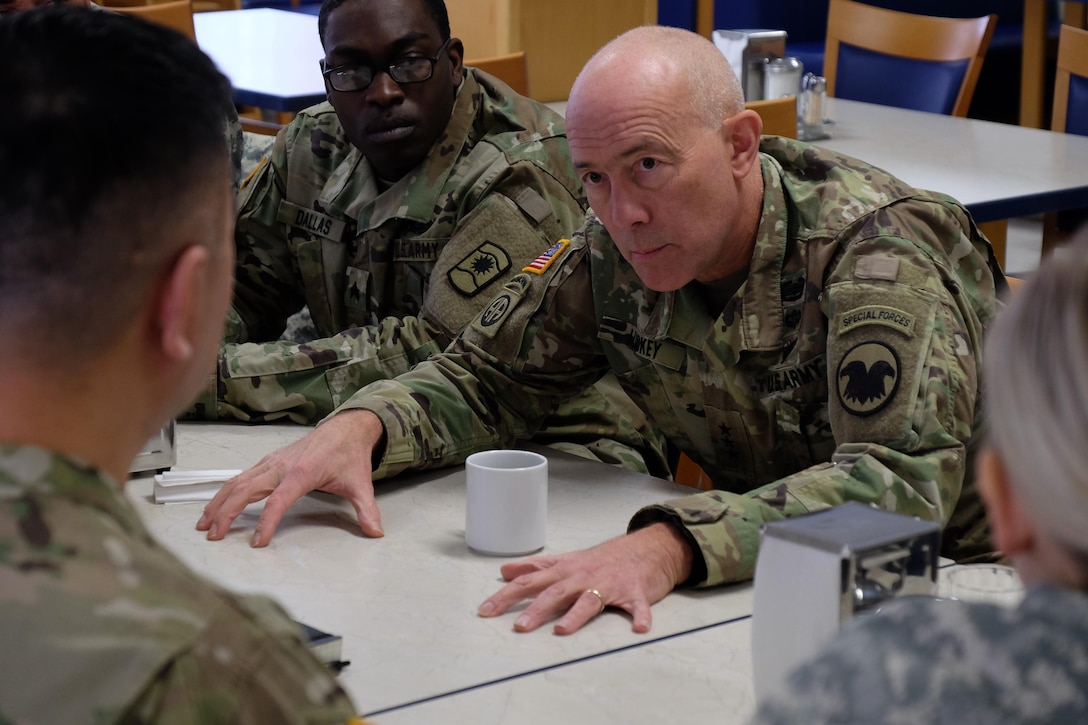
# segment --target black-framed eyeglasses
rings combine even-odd
[[[432,77],[435,64],[442,55],[452,38],[447,38],[433,58],[411,56],[398,59],[386,66],[378,69],[363,64],[345,64],[324,70],[324,61],[322,61],[322,75],[329,83],[333,90],[340,92],[362,91],[370,86],[379,70],[384,70],[399,85],[423,82]]]

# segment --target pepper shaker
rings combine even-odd
[[[799,114],[801,118],[799,135],[802,140],[815,140],[829,137],[824,130],[827,94],[825,78],[808,72],[803,78],[801,85],[802,90],[799,105]]]

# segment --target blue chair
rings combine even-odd
[[[883,9],[849,0],[830,0],[824,68],[829,96],[966,117],[996,20],[994,15],[966,19],[936,17]]]

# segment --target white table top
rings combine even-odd
[[[833,138],[815,143],[883,168],[914,186],[946,193],[965,204],[979,223],[1067,208],[1088,205],[1088,138],[1007,124],[921,112],[840,99],[829,99],[829,117],[835,121],[829,128]]]
[[[946,193],[964,204],[978,223],[1088,205],[1088,138],[1007,124],[941,115],[840,99],[829,98],[828,115],[834,122],[829,127],[832,138],[814,143],[878,166],[916,187]],[[546,104],[560,113],[565,113],[565,101]]]
[[[193,14],[198,44],[232,82],[235,103],[280,111],[298,111],[325,100],[325,88],[318,63],[324,56],[317,29],[317,18],[313,15],[266,8],[200,13]]]
[[[547,628],[526,635],[512,632],[513,614],[487,620],[475,616],[475,607],[500,586],[499,566],[505,559],[472,554],[464,544],[464,472],[459,467],[377,484],[386,538],[372,541],[359,535],[352,508],[341,499],[314,493],[288,511],[269,548],[257,550],[247,544],[261,506],[254,503],[236,520],[236,531],[220,542],[209,542],[194,528],[200,504],[152,504],[150,479],[134,480],[126,489],[153,534],[196,570],[234,590],[265,593],[278,599],[296,619],[343,636],[343,656],[352,663],[339,677],[364,714],[373,714],[489,683],[545,671],[555,667],[751,615],[751,585],[672,593],[653,608],[653,630],[644,636],[631,633],[629,617],[609,610],[572,637],[558,637]],[[690,492],[676,484],[550,452],[548,543],[544,553],[584,548],[623,532],[631,515],[640,506]],[[268,452],[303,436],[309,428],[284,425],[183,424],[178,427],[178,469],[246,468]],[[735,652],[748,668],[748,655]],[[642,661],[633,650],[630,662]]]
[[[746,723],[756,708],[751,672],[751,620],[747,618],[554,668],[384,713],[375,718],[376,725],[430,725],[434,723],[553,725],[560,723],[712,723],[730,725]]]

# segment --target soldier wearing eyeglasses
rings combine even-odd
[[[288,418],[299,423],[316,423],[368,382],[395,376],[444,348],[506,282],[581,224],[585,208],[582,188],[571,164],[562,118],[549,108],[517,94],[500,80],[463,64],[463,43],[451,34],[443,0],[325,0],[317,24],[326,56],[320,63],[329,101],[303,111],[278,137],[269,158],[245,183],[239,197],[236,288],[214,392],[210,387],[190,415],[260,421]],[[559,411],[539,430],[523,434],[635,469],[668,474],[656,435],[641,424],[645,419],[613,381],[605,381]],[[319,338],[300,343],[278,341],[290,316],[307,305]]]

